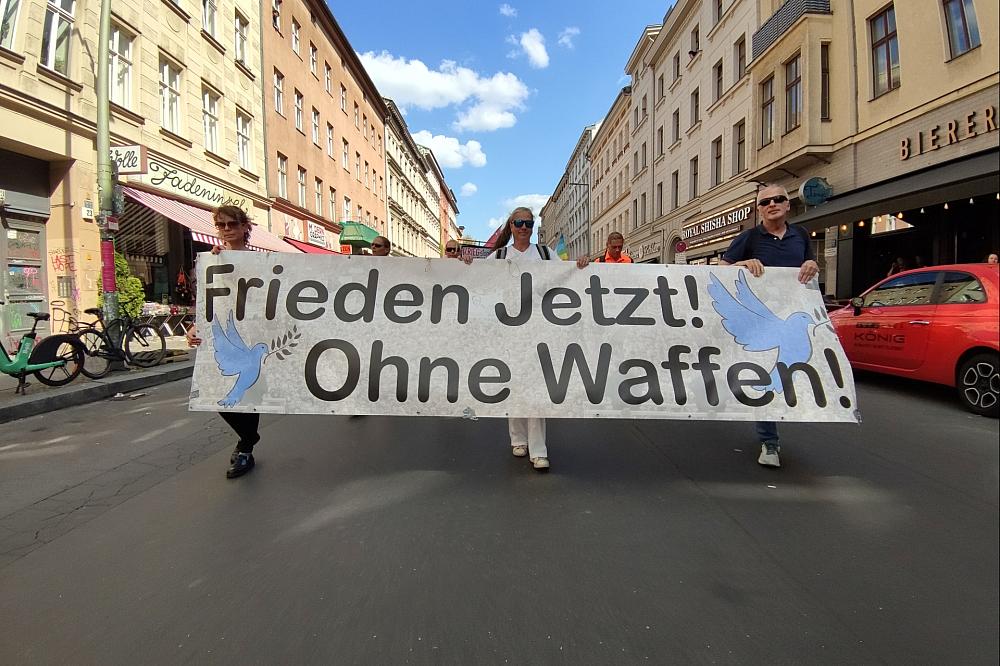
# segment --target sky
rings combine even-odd
[[[622,86],[630,82],[623,69],[646,24],[660,24],[671,2],[639,0],[609,3],[605,0],[506,2],[443,0],[334,3],[327,2],[380,92],[398,104],[416,142],[431,147],[459,204],[458,222],[475,240],[486,240],[514,206],[527,205],[538,212],[556,186],[584,127],[602,120]]]

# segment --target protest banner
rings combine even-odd
[[[769,268],[761,279],[735,267],[592,264],[580,270],[572,262],[481,259],[471,264],[435,259],[226,252],[198,255],[197,326],[204,343],[197,353],[190,402],[191,410],[283,413],[608,418],[645,418],[857,422],[858,414],[852,374],[815,284],[799,285],[796,269]]]

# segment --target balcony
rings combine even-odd
[[[830,0],[787,0],[763,25],[752,37],[752,59],[756,59],[774,43],[800,18],[806,14],[832,14]]]

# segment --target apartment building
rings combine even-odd
[[[428,168],[427,178],[438,193],[439,218],[441,226],[440,248],[443,250],[448,240],[457,240],[462,238],[464,227],[459,226],[457,222],[459,211],[455,194],[447,184],[443,171],[430,148],[417,144]]]
[[[627,86],[621,89],[594,135],[586,157],[590,163],[591,180],[590,197],[591,221],[589,230],[591,239],[590,254],[592,258],[604,251],[608,234],[614,231],[624,234],[632,226],[630,205],[631,179],[631,140],[630,123],[632,90]]]
[[[441,257],[440,187],[428,178],[429,171],[421,151],[410,135],[407,125],[398,108],[392,100],[384,99],[389,113],[386,128],[388,201],[389,205],[388,235],[393,247],[393,254],[402,256]]]
[[[316,0],[274,0],[264,8],[269,20],[263,30],[263,84],[267,90],[264,116],[266,125],[267,192],[273,203],[272,226],[276,232],[308,251],[340,249],[341,244],[350,244],[359,252],[376,235],[389,233],[386,185],[385,120],[389,111],[326,3]]]
[[[827,265],[822,281],[827,294],[842,298],[851,297],[885,275],[892,261],[899,256],[910,264],[979,261],[1000,246],[998,195],[1000,188],[997,113],[1000,78],[998,4],[981,0],[911,0],[886,3],[882,0],[787,0],[757,0],[760,27],[752,36],[751,82],[754,92],[754,158],[750,179],[782,183],[793,196],[793,220],[824,240],[821,255]]]
[[[155,2],[121,0],[112,6],[110,127],[113,152],[120,157],[122,196],[116,245],[145,286],[147,300],[178,303],[177,278],[193,267],[194,253],[216,242],[209,209],[228,202],[245,208],[256,225],[251,242],[264,249],[294,251],[268,232],[268,202],[264,187],[263,125],[261,114],[260,14],[258,4],[247,0],[162,0]],[[0,15],[0,144],[3,233],[0,237],[0,289],[7,302],[0,323],[0,333],[7,344],[32,324],[24,314],[53,308],[75,314],[96,304],[101,264],[97,215],[96,154],[96,74],[99,5],[52,0],[3,0]],[[59,315],[51,325],[60,328]]]
[[[539,230],[539,242],[564,251],[569,258],[590,255],[590,164],[586,156],[600,122],[583,128],[558,184],[540,214],[542,221]]]

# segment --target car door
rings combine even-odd
[[[932,298],[935,286],[942,274],[939,270],[911,272],[887,279],[864,295],[860,314],[854,317],[853,326],[849,326],[849,355],[852,361],[877,369],[908,372],[918,369],[924,362],[936,310]]]

